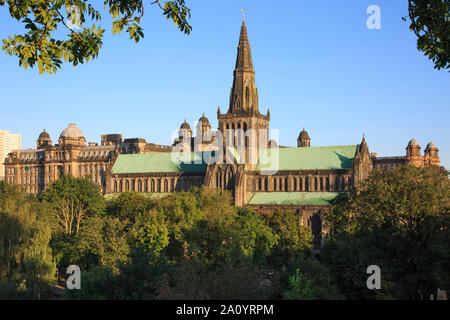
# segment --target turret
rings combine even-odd
[[[301,131],[297,140],[297,147],[310,147],[310,138],[307,131],[303,128],[303,130]]]

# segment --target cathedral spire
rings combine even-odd
[[[228,113],[244,113],[250,115],[259,115],[257,89],[256,89],[253,65],[252,60],[251,51],[246,28],[245,22],[243,19],[239,40],[234,76],[233,86],[230,95],[230,105]]]
[[[246,28],[245,21],[242,22],[242,23],[239,41],[237,58],[236,61],[236,70],[240,69],[244,69],[253,71],[253,66],[252,62],[251,51]]]

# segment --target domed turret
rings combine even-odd
[[[208,124],[208,125],[210,124],[208,119],[205,115],[204,112],[202,116],[202,117],[199,118],[199,122],[203,124]]]
[[[180,129],[182,129],[191,130],[190,125],[186,122],[186,118],[185,121],[181,124]]]
[[[438,151],[439,151],[435,143],[431,142],[429,142],[426,147],[425,151],[425,155],[430,157],[431,158],[438,158]]]
[[[192,137],[192,131],[190,126],[185,119],[183,123],[181,124],[179,132],[179,137],[187,139]]]
[[[40,134],[37,141],[37,148],[39,149],[47,146],[51,146],[52,144],[52,140],[51,142],[50,135],[44,130]]]
[[[62,131],[58,141],[61,144],[83,145],[82,146],[86,145],[86,140],[83,133],[82,132],[79,128],[77,128],[75,123],[70,123],[68,127]]]
[[[416,139],[411,139],[408,144],[406,148],[407,154],[406,152],[407,157],[414,157],[420,156],[420,150],[421,148],[419,144]]]
[[[433,142],[429,142],[427,145],[425,150],[430,149],[437,149],[437,147],[435,143]]]
[[[411,139],[408,144],[408,147],[415,146],[419,146],[419,144],[417,140],[413,139]]]
[[[197,126],[196,131],[197,138],[198,137],[202,137],[203,140],[209,140],[210,133],[211,127],[210,123],[208,119],[205,115],[204,112],[201,118],[200,116]]]
[[[309,135],[305,129],[303,127],[303,130],[301,131],[297,140],[297,146],[300,147],[310,147],[310,139]]]

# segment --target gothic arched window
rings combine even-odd
[[[247,85],[246,89],[246,93],[245,98],[248,106],[249,100],[249,89]]]

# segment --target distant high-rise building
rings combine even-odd
[[[5,175],[5,170],[4,161],[6,157],[11,151],[16,150],[20,150],[21,146],[21,136],[22,135],[18,134],[9,133],[9,131],[5,130],[0,130],[0,180],[3,180]]]

